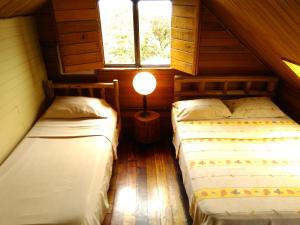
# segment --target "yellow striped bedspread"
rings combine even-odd
[[[179,138],[178,154],[185,187],[189,198],[190,208],[190,213],[195,224],[208,225],[233,225],[274,224],[287,225],[300,224],[300,126],[289,118],[266,118],[264,119],[229,119],[212,121],[210,120],[202,121],[178,122],[176,131]]]

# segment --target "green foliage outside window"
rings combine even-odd
[[[99,6],[100,10],[101,21],[103,40],[105,59],[105,64],[135,64],[135,57],[133,25],[132,5],[131,1],[122,0],[118,0],[112,4],[112,0],[100,0]],[[162,64],[169,64],[170,58],[170,16],[162,15],[163,16],[157,15],[157,11],[154,7],[157,7],[158,2],[149,3],[148,1],[144,6],[141,7],[139,20],[140,28],[140,48],[141,64],[145,65],[149,65],[153,64],[157,65]],[[148,9],[152,4],[153,8]]]
[[[155,17],[150,21],[151,25],[151,29],[147,32],[145,34],[144,40],[141,44],[141,56],[142,62],[146,62],[158,56],[163,59],[169,59],[170,57],[170,35],[169,20],[166,19],[162,17]]]

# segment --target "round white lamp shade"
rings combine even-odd
[[[155,90],[156,86],[156,80],[154,76],[149,72],[138,72],[140,73],[136,74],[134,78],[132,83],[135,91],[140,94],[143,95],[148,95],[152,93]]]

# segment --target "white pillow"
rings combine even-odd
[[[231,116],[230,110],[224,104],[220,99],[197,99],[193,100],[190,100],[178,101],[174,103],[173,104],[174,109],[175,107],[178,122],[179,121],[202,120],[209,119],[218,119],[227,118]]]
[[[46,118],[102,118],[106,118],[111,111],[111,107],[105,100],[96,98],[89,97],[73,96],[57,96],[52,104],[45,113],[43,117]]]
[[[266,97],[249,97],[245,98],[230,100],[224,100],[224,102],[228,107],[230,110],[232,114],[231,118],[250,118],[281,117],[285,117],[286,115],[272,102],[270,98]]]

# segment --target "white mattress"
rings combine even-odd
[[[50,224],[61,225],[99,225],[104,218],[105,212],[108,207],[107,192],[112,171],[113,157],[113,149],[117,146],[116,115],[111,118],[75,121],[40,120],[18,146],[7,160],[0,166],[0,225]]]

